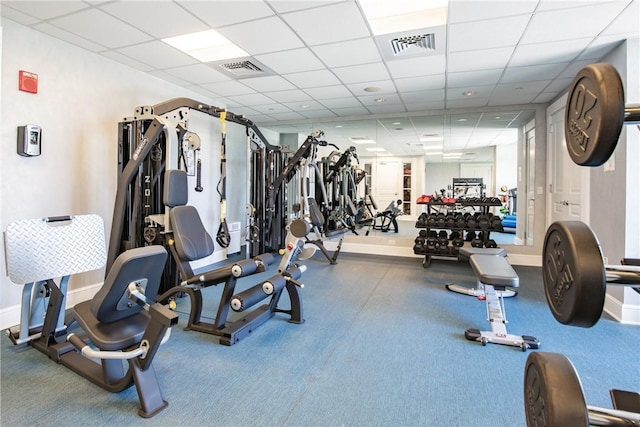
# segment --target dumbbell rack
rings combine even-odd
[[[501,219],[497,216],[493,216],[489,211],[491,207],[501,206],[500,198],[490,197],[476,198],[476,197],[458,199],[454,202],[445,202],[438,200],[418,204],[426,206],[426,211],[421,214],[416,223],[415,227],[421,229],[421,233],[415,238],[414,255],[424,255],[423,267],[427,268],[430,264],[433,256],[448,258],[457,258],[460,247],[464,246],[466,242],[475,247],[497,247],[496,242],[489,238],[491,231],[502,231]],[[462,211],[469,208],[473,208],[473,213]]]

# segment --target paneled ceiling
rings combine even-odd
[[[219,106],[247,117],[261,126],[286,132],[309,130],[321,123],[328,135],[344,139],[366,136],[379,139],[378,144],[392,154],[411,155],[421,152],[420,138],[434,137],[434,121],[447,139],[447,149],[456,150],[500,143],[509,130],[531,117],[526,105],[548,103],[565,90],[580,67],[600,59],[626,39],[639,37],[640,0],[539,0],[449,0],[446,26],[432,40],[434,49],[422,49],[416,44],[394,56],[389,50],[390,37],[375,37],[363,11],[363,1],[390,1],[386,0],[281,0],[181,1],[1,1],[1,16],[205,96]],[[204,63],[164,42],[160,39],[214,28],[249,54],[245,59],[262,68],[262,72],[235,77],[213,63]],[[452,116],[433,115],[436,112],[474,110],[485,112]],[[361,118],[349,126],[345,119]],[[431,32],[429,27],[413,34]]]

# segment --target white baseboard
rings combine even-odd
[[[508,253],[508,258],[509,262],[513,265],[527,266],[542,267],[542,256],[538,255],[516,254]]]
[[[640,305],[625,304],[607,294],[605,297],[604,311],[611,316],[617,321],[624,324],[640,325]]]
[[[67,293],[66,308],[70,308],[79,303],[88,300],[92,298],[102,285],[102,283],[96,283],[98,284],[89,285],[78,289],[72,290]],[[20,314],[21,306],[19,305],[10,306],[0,310],[0,329],[4,330],[11,327],[16,326],[20,323]]]

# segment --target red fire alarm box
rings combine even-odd
[[[38,75],[34,73],[22,70],[19,70],[19,90],[31,93],[37,93],[38,89]]]

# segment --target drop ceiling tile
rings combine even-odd
[[[212,83],[231,80],[230,78],[211,67],[204,64],[199,63],[190,65],[168,69],[164,70],[169,74],[184,80],[192,84],[197,84]]]
[[[444,99],[439,101],[433,101],[425,100],[422,102],[410,102],[412,103],[405,102],[405,107],[408,112],[414,112],[434,110],[439,110],[445,108],[445,103]]]
[[[387,95],[366,95],[357,97],[362,103],[366,107],[384,104],[385,105],[396,105],[403,104],[399,96],[394,94],[389,94]],[[379,99],[383,99],[383,102],[375,101]]]
[[[488,1],[473,1],[467,0],[463,1],[458,0],[449,2],[448,20],[450,24],[471,21],[476,21],[495,18],[524,14],[529,14],[534,11],[537,5],[537,1],[528,0]]]
[[[183,87],[189,85],[191,83],[176,77],[161,70],[152,70],[147,72],[148,74],[153,76],[157,78],[174,84]]]
[[[153,70],[151,66],[138,61],[130,57],[115,51],[110,50],[99,53],[103,56],[117,62],[135,69],[146,72]]]
[[[305,114],[307,111],[316,110],[325,110],[326,108],[321,104],[317,101],[313,100],[309,100],[311,101],[297,102],[283,103],[283,105],[293,111],[295,111],[301,114]]]
[[[337,117],[335,113],[331,111],[326,109],[321,109],[323,110],[311,110],[313,111],[305,110],[301,110],[300,113],[301,114],[305,117],[309,119],[320,119]]]
[[[618,36],[606,36],[602,37],[597,37],[575,60],[593,60],[594,62],[598,61],[622,43],[623,43]]]
[[[446,100],[466,100],[471,101],[475,98],[484,98],[488,99],[495,87],[495,85],[489,85],[485,86],[474,86],[467,88],[460,88],[446,89]],[[468,90],[473,90],[477,92],[477,94],[473,96],[467,96],[463,94]]]
[[[557,64],[547,64],[518,67],[507,67],[501,80],[501,83],[506,83],[521,82],[541,80],[550,80],[557,77],[567,64],[563,63],[559,63]]]
[[[452,72],[469,71],[489,69],[500,68],[505,67],[509,62],[515,48],[514,46],[458,52],[452,52],[447,55],[447,71]]]
[[[325,6],[330,3],[335,3],[343,0],[316,0],[318,1],[310,0],[268,0],[267,3],[271,5],[278,13],[283,13],[295,11],[305,9],[315,8],[321,6]]]
[[[366,37],[370,35],[367,25],[355,2],[344,2],[321,7],[284,14],[282,15],[283,19],[287,22],[307,45],[311,46]],[[318,23],[321,25],[315,25],[311,23]]]
[[[519,41],[530,19],[530,15],[519,15],[505,18],[491,19],[480,21],[449,25],[448,52],[481,50],[493,48],[515,46]]]
[[[252,107],[257,111],[261,113],[270,115],[280,113],[288,113],[292,112],[291,110],[282,104],[266,104],[268,105],[263,105]]]
[[[553,11],[561,9],[567,9],[577,7],[581,7],[590,6],[596,4],[599,0],[541,0],[537,8],[537,12],[549,11]],[[606,1],[612,1],[610,0],[603,0]]]
[[[160,41],[152,41],[144,43],[126,47],[115,49],[118,52],[158,69],[171,68],[197,63],[196,59]]]
[[[341,81],[345,84],[379,80],[385,80],[391,78],[385,66],[381,61],[377,63],[365,64],[346,67],[340,67],[332,68],[333,73],[335,73]]]
[[[545,89],[546,92],[552,92],[559,93],[567,90],[573,79],[573,77],[569,77],[571,78],[567,78],[557,79],[553,80]]]
[[[95,52],[106,50],[105,46],[100,45],[84,38],[68,32],[56,26],[51,25],[47,22],[43,22],[33,26],[33,28],[44,33],[56,38],[70,43],[85,49]]]
[[[75,1],[10,1],[2,0],[2,6],[8,6],[15,10],[16,10],[40,20],[45,20],[73,13],[89,7],[89,5],[83,2]],[[3,10],[3,17],[4,15],[4,8]]]
[[[536,43],[592,37],[605,29],[608,23],[616,17],[624,7],[624,3],[618,2],[606,2],[583,7],[541,12],[536,13],[532,18],[530,23],[522,38],[521,43]]]
[[[356,116],[368,114],[369,112],[365,107],[360,106],[360,107],[337,108],[332,108],[332,110],[337,116],[341,117]]]
[[[267,4],[260,0],[243,1],[240,7],[238,0],[216,0],[215,2],[209,1],[191,1],[175,0],[178,4],[212,27],[217,28],[233,24],[250,21],[274,15],[273,11]]]
[[[279,74],[284,74],[301,72],[322,69],[325,67],[309,48],[299,48],[280,52],[258,55],[254,56],[258,60]]]
[[[550,93],[544,92],[540,94],[532,101],[535,103],[545,104],[549,104],[557,98],[559,93],[555,92]]]
[[[499,97],[491,97],[486,105],[491,106],[513,105],[522,104],[528,104],[532,102],[537,96],[537,94],[519,94],[514,93],[514,94],[507,96],[503,95]]]
[[[402,104],[390,104],[388,105],[368,105],[366,108],[373,114],[378,114],[399,113],[403,113],[407,111]]]
[[[3,18],[7,18],[15,22],[19,23],[23,25],[29,26],[34,24],[40,22],[40,19],[27,14],[15,9],[11,8],[6,5],[7,2],[0,2],[0,14]]]
[[[250,107],[254,107],[258,105],[264,105],[273,104],[273,100],[265,95],[258,93],[253,94],[241,95],[235,95],[232,97],[232,101],[240,105]]]
[[[219,107],[223,107],[229,104],[226,99],[221,97],[217,94],[203,87],[198,85],[193,86],[187,86],[187,89],[197,93],[208,97],[214,99],[219,102],[213,105]]]
[[[416,77],[430,75],[444,74],[446,66],[446,60],[445,55],[429,55],[431,56],[409,58],[407,59],[388,61],[387,65],[391,74],[394,79],[401,78]]]
[[[593,38],[580,38],[582,39],[567,40],[555,42],[530,44],[521,44],[516,48],[513,56],[509,64],[511,66],[523,66],[535,64],[543,64],[565,62],[573,61],[589,44]]]
[[[324,69],[323,70],[319,70],[288,74],[284,75],[284,77],[296,86],[303,89],[315,87],[337,85],[341,83],[331,71]]]
[[[445,87],[445,74],[443,74],[424,76],[414,77],[395,79],[396,86],[399,92],[405,92],[422,91],[440,89]]]
[[[442,101],[445,99],[445,89],[436,89],[438,90],[419,91],[402,93],[400,94],[402,101],[406,104]]]
[[[636,0],[630,3],[620,14],[600,35],[603,36],[607,36],[617,34],[634,35],[636,36],[630,38],[637,38],[640,31],[639,25],[640,7],[640,2]]]
[[[262,92],[274,101],[281,103],[301,101],[311,100],[312,98],[307,94],[301,90],[296,89],[290,90],[270,92]]]
[[[488,85],[495,84],[499,81],[503,71],[503,68],[496,69],[475,71],[449,73],[447,80],[447,88],[458,88],[471,87],[475,85]]]
[[[252,121],[252,116],[255,116],[259,114],[257,111],[251,108],[244,106],[233,104],[229,104],[226,108],[230,111],[234,113],[236,115],[241,115],[248,118]]]
[[[144,42],[152,39],[150,36],[110,15],[97,9],[88,9],[66,16],[50,20],[49,23],[98,44],[111,48],[115,48]]]
[[[209,29],[209,27],[196,17],[175,3],[167,1],[155,1],[151,9],[148,1],[119,1],[105,4],[100,6],[100,9],[141,30],[157,38],[162,38],[191,33]]]
[[[274,16],[245,23],[237,24],[221,28],[217,28],[219,32],[251,55],[281,51],[291,49],[300,48],[304,46],[302,42],[294,32],[280,19]]]
[[[575,61],[569,64],[568,67],[563,70],[558,76],[559,79],[569,78],[573,79],[578,72],[585,66],[593,63],[593,60],[584,60],[582,61]]]
[[[321,104],[330,109],[343,108],[356,107],[360,107],[363,105],[354,97],[344,97],[342,98],[338,98],[324,99],[320,100]]]
[[[216,83],[206,84],[201,85],[202,87],[215,93],[222,96],[228,97],[238,95],[243,95],[257,92],[251,88],[237,81],[232,80],[230,81]]]
[[[447,99],[445,103],[447,109],[464,108],[476,108],[483,107],[487,106],[488,98],[475,98],[470,100],[466,99],[450,99],[452,100]]]
[[[334,86],[328,86],[313,88],[307,88],[303,90],[312,97],[316,99],[327,99],[344,97],[348,97],[353,94],[344,86],[340,85],[336,85]]]
[[[282,121],[291,120],[302,120],[306,118],[306,117],[298,113],[294,112],[284,112],[282,113],[278,113],[270,114],[270,118],[271,117],[276,120]]]
[[[319,58],[323,61],[326,66],[330,68],[364,64],[371,63],[380,62],[381,60],[376,44],[370,37],[361,39],[323,45],[312,47],[312,49]]]
[[[353,93],[357,95],[376,94],[383,94],[396,93],[396,88],[392,80],[383,80],[381,81],[371,81],[363,83],[359,83],[347,84],[346,87]],[[379,88],[378,91],[369,92],[365,91],[365,88]]]
[[[517,94],[537,94],[543,91],[549,84],[551,80],[542,80],[538,81],[534,81],[521,83],[516,83],[500,84],[496,85],[493,91],[492,96],[499,95],[505,95],[514,93]]]
[[[278,76],[267,76],[263,77],[259,77],[242,79],[242,83],[250,87],[259,92],[274,91],[287,90],[296,89],[293,85],[282,77]]]

